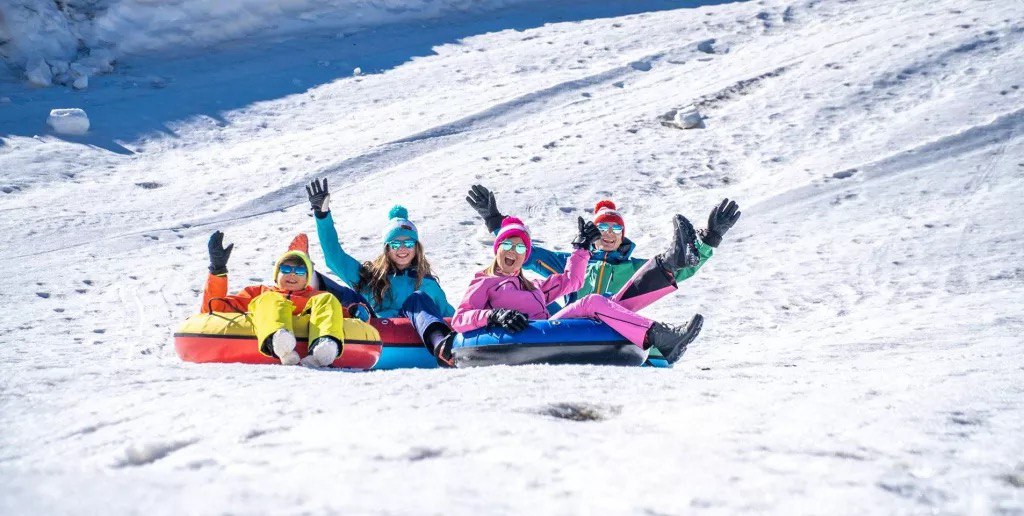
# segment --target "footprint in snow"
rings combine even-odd
[[[532,411],[538,414],[578,422],[597,421],[601,421],[609,419],[620,414],[622,409],[622,405],[598,405],[581,402],[565,402],[546,405]]]

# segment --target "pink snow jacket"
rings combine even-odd
[[[513,309],[523,312],[532,320],[546,320],[549,316],[547,305],[581,288],[585,278],[590,252],[584,249],[578,249],[570,255],[563,273],[555,274],[541,280],[532,280],[535,290],[523,290],[518,276],[491,275],[480,271],[472,281],[462,301],[458,306],[451,321],[451,327],[456,331],[462,333],[487,326],[488,318],[494,309],[500,308]]]

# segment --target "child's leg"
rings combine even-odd
[[[643,348],[646,335],[654,321],[638,315],[608,298],[594,294],[590,294],[571,304],[550,318],[554,320],[565,318],[588,318],[597,319],[606,324],[631,342]]]
[[[268,291],[252,299],[249,305],[249,310],[259,346],[260,353],[271,357],[269,337],[279,330],[284,329],[293,334],[292,313],[295,308],[292,302],[277,292]]]
[[[409,318],[414,328],[427,348],[433,351],[437,343],[453,331],[444,320],[435,302],[426,294],[420,291],[416,291],[408,297],[402,306],[401,311],[402,315]]]
[[[353,317],[359,318],[364,321],[375,315],[371,313],[370,304],[363,296],[353,289],[332,280],[328,277],[319,272],[316,272],[316,278],[319,285],[319,289],[335,296],[343,307],[351,311]]]
[[[652,258],[645,263],[611,299],[615,301],[628,310],[637,311],[649,305],[667,295],[677,290],[677,284],[675,279],[661,264],[659,258]]]
[[[336,341],[338,351],[336,357],[341,355],[344,339],[344,331],[343,327],[344,311],[338,299],[330,293],[322,293],[309,298],[304,311],[310,314],[309,327],[309,335],[310,355],[317,344],[317,339],[324,337],[330,337]]]

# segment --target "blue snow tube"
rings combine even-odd
[[[528,328],[521,332],[511,334],[499,329],[480,329],[458,335],[453,343],[453,356],[457,367],[499,365],[552,364],[581,364],[631,366],[640,366],[645,363],[648,353],[626,339],[603,323],[587,319],[562,319],[556,320],[531,321]]]

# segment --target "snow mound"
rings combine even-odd
[[[668,112],[661,117],[662,121],[662,125],[682,129],[704,128],[704,119],[700,112],[694,107],[691,106],[683,109],[674,109]]]
[[[70,135],[80,135],[84,134],[89,130],[90,124],[88,116],[84,110],[77,108],[69,108],[65,109],[52,109],[46,123],[58,133]]]

